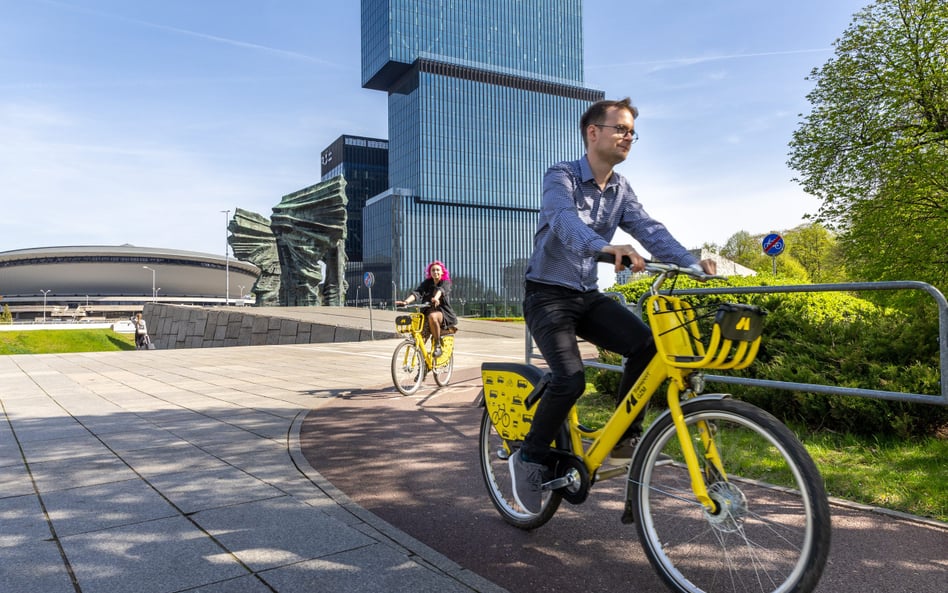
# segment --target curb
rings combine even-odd
[[[462,567],[444,555],[371,513],[353,501],[318,472],[311,467],[303,455],[299,437],[303,421],[309,412],[318,408],[316,407],[299,411],[294,419],[287,435],[287,448],[297,470],[343,510],[374,532],[369,534],[382,542],[388,542],[396,549],[415,561],[458,582],[473,591],[479,593],[510,593],[508,590]]]

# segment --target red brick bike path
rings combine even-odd
[[[601,593],[663,593],[667,591],[646,560],[632,528],[620,523],[623,479],[599,482],[583,506],[564,504],[548,525],[529,533],[507,526],[490,504],[481,476],[477,456],[477,440],[481,411],[472,404],[480,388],[476,369],[458,371],[449,386],[438,391],[429,378],[418,394],[404,398],[391,387],[357,390],[332,399],[308,414],[301,427],[301,450],[313,468],[354,502],[470,570],[515,593],[582,591]],[[948,589],[948,525],[924,523],[845,505],[833,504],[833,548],[818,593],[942,593]]]

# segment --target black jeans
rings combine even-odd
[[[578,337],[604,349],[620,354],[627,359],[616,397],[617,404],[628,391],[656,353],[650,330],[634,313],[613,299],[597,291],[581,292],[566,288],[527,281],[524,302],[525,321],[552,374],[552,379],[539,403],[529,432],[524,441],[523,454],[532,461],[544,463],[548,455],[550,446],[572,407],[585,389],[584,366],[577,341]],[[625,435],[630,436],[642,433],[641,421],[637,421]]]

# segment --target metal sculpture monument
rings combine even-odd
[[[344,250],[347,217],[346,208],[345,181],[342,175],[286,195],[274,209],[271,221],[253,212],[237,209],[229,227],[231,233],[229,241],[238,259],[247,259],[262,269],[263,273],[253,289],[258,305],[309,306],[321,305],[342,306],[348,285],[345,280],[346,255]]]

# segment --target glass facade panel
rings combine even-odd
[[[385,90],[392,76],[421,57],[472,68],[479,68],[541,80],[581,85],[583,80],[582,0],[377,0],[362,0],[362,77],[364,86]]]
[[[347,234],[345,244],[346,255],[350,262],[362,262],[363,236],[362,209],[368,199],[384,191],[388,186],[389,181],[388,168],[388,141],[380,139],[343,135],[321,153],[322,176],[321,180],[325,181],[337,176],[342,175],[346,181],[347,213]]]
[[[578,119],[591,102],[602,98],[602,92],[583,87],[581,0],[495,0],[478,2],[443,0],[362,0],[362,61],[364,86],[389,93],[389,191],[369,200],[363,212],[363,258],[365,269],[376,274],[376,291],[390,300],[393,282],[400,296],[420,282],[427,264],[436,258],[445,262],[455,282],[455,299],[463,299],[468,312],[499,313],[519,311],[524,268],[531,249],[541,194],[542,175],[551,164],[584,154]]]

